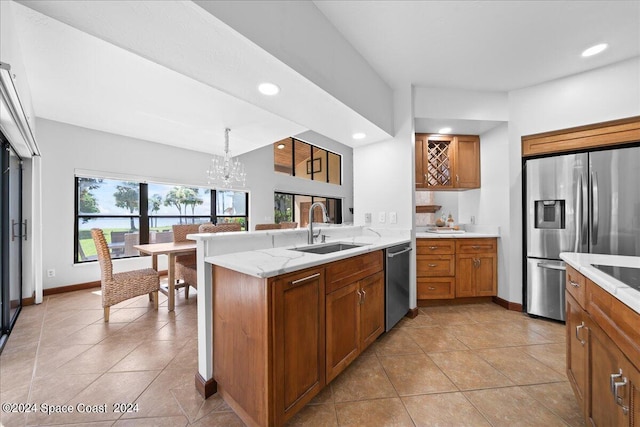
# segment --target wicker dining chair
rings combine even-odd
[[[98,259],[101,270],[101,284],[102,304],[104,311],[104,321],[109,322],[110,306],[114,305],[125,300],[146,294],[151,295],[156,311],[158,308],[158,292],[160,285],[159,276],[157,271],[149,268],[129,271],[118,273],[113,273],[111,254],[102,230],[95,228],[90,231],[96,247]]]
[[[265,223],[261,224],[257,224],[255,225],[255,229],[256,231],[263,230],[267,230],[280,229],[281,227],[281,225],[280,224],[272,223]]]
[[[197,269],[196,254],[188,254],[184,255],[177,255],[175,258],[175,276],[176,282],[182,281],[183,282],[176,287],[184,287],[185,299],[189,299],[189,285],[197,289]],[[200,224],[187,224],[183,225],[173,225],[173,241],[176,243],[189,241],[186,236],[189,234],[195,234],[199,232]]]
[[[216,224],[216,226],[215,231],[209,231],[206,233],[223,233],[229,231],[240,231],[242,230],[242,226],[236,222],[222,222],[218,224]]]

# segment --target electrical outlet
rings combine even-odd
[[[380,223],[385,223],[386,221],[386,213],[384,212],[379,212],[379,216],[378,221]]]
[[[372,214],[370,213],[365,213],[364,216],[365,220],[365,224],[371,224],[372,220]]]
[[[470,218],[470,220],[471,224],[475,224],[475,216],[472,215]]]
[[[389,213],[389,222],[392,224],[396,224],[397,222],[397,213],[394,211],[390,212]]]
[[[56,274],[55,269],[48,269],[47,272],[47,277],[52,278],[50,277],[55,277]]]

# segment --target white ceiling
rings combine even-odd
[[[390,137],[385,132],[197,6],[187,1],[121,1],[20,1],[28,6],[13,3],[36,116],[205,152],[221,152],[224,127],[231,127],[231,149],[236,155],[310,129],[344,144],[355,146],[350,134],[363,129],[369,136],[364,144]],[[417,86],[499,91],[507,91],[592,69],[640,55],[640,1],[316,1],[315,5],[393,89],[411,83]],[[267,99],[256,93],[255,86],[265,74],[284,89],[278,97]],[[611,46],[603,55],[587,59],[579,58],[582,49],[604,40]],[[416,127],[438,126],[434,121],[423,117]],[[482,129],[493,123],[470,123]],[[143,58],[135,52],[152,52]]]
[[[578,1],[572,0],[538,1],[324,1],[314,3],[342,34],[363,56],[393,89],[410,82],[416,86],[496,91],[510,91],[592,69],[640,55],[640,1]],[[579,56],[584,49],[601,42],[609,43],[609,49],[601,55],[585,59]]]

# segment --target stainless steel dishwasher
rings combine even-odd
[[[410,243],[407,243],[387,248],[385,251],[385,331],[390,331],[398,321],[407,314],[409,307],[409,279],[410,257],[411,248]]]

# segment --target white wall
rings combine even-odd
[[[415,211],[414,174],[415,164],[413,106],[413,88],[409,86],[394,92],[394,124],[396,131],[395,137],[389,140],[354,149],[354,167],[353,171],[354,181],[354,224],[394,228],[411,229],[413,245],[415,249],[414,209]],[[416,307],[416,290],[415,257],[412,257],[410,268],[410,307]],[[395,212],[397,216],[397,224],[389,224],[389,212]],[[365,224],[364,213],[372,213],[372,224]],[[379,213],[384,211],[386,218],[385,223],[379,223]]]
[[[205,173],[211,157],[205,154],[150,142],[88,129],[38,118],[38,140],[42,153],[43,270],[56,269],[56,276],[52,278],[44,277],[43,282],[44,289],[100,280],[100,271],[97,263],[90,263],[74,265],[74,172],[78,169],[139,176],[162,181],[199,186],[207,186]],[[114,270],[119,271],[150,266],[150,258],[114,260]],[[164,262],[159,268],[166,268],[166,261],[161,256],[159,261]]]
[[[522,255],[522,181],[521,136],[640,115],[640,58],[635,58],[602,68],[515,91],[509,92],[509,184],[510,240],[508,249],[510,256],[508,271],[508,295],[505,299],[514,302],[522,303]]]
[[[509,249],[512,238],[509,228],[510,217],[509,206],[509,169],[508,124],[503,124],[481,135],[481,188],[458,193],[458,216],[460,222],[469,223],[471,216],[475,216],[475,224],[499,226],[501,235],[498,246],[498,297],[509,301],[510,291],[507,270],[511,256]]]
[[[416,118],[433,118],[492,121],[507,121],[509,116],[506,92],[482,91],[471,91],[467,90],[425,87],[416,87],[414,105]]]
[[[281,192],[338,198],[343,200],[343,223],[353,223],[353,215],[349,212],[349,208],[353,207],[353,152],[352,148],[344,145],[311,131],[307,131],[294,137],[333,152],[342,155],[342,185],[325,183],[298,178],[274,172],[274,158],[272,145],[267,146],[242,155],[238,158],[244,163],[247,174],[247,186],[250,190],[250,213],[251,229],[258,223],[269,223],[274,222],[274,192]]]

